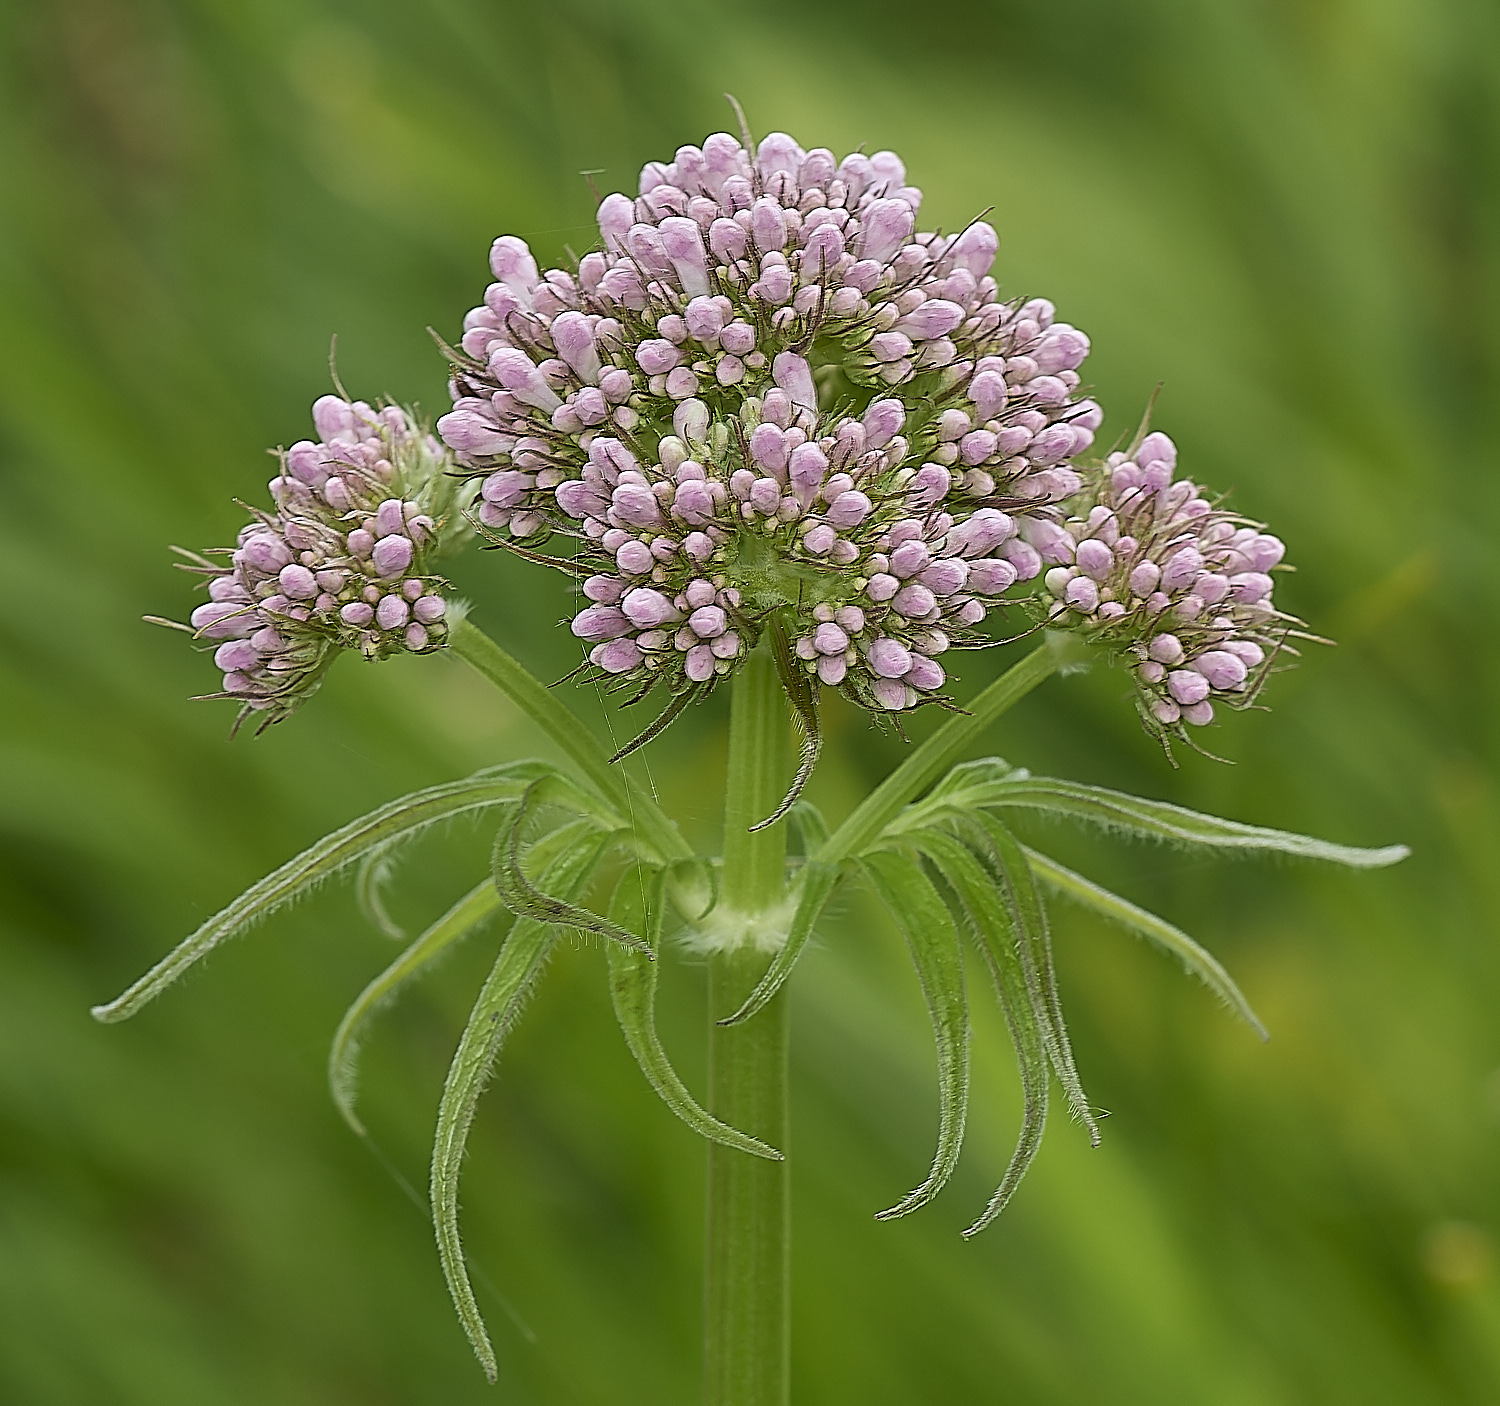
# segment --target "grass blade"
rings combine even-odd
[[[674,1069],[660,1041],[655,1022],[656,963],[616,942],[608,946],[609,978],[612,1003],[628,1048],[651,1086],[681,1120],[705,1138],[769,1160],[784,1160],[781,1152],[710,1115],[693,1098]],[[631,868],[621,877],[610,906],[610,919],[623,928],[644,931],[652,948],[660,948],[665,901],[663,876],[659,870],[648,873],[641,868]]]
[[[939,1073],[940,1116],[936,1152],[928,1178],[894,1206],[877,1214],[877,1220],[894,1219],[923,1207],[935,1197],[951,1176],[961,1149],[968,1104],[969,1072],[968,1064],[969,1022],[960,942],[947,906],[916,858],[892,851],[873,853],[860,862],[881,901],[903,933],[921,985],[932,1025]]]
[[[1179,959],[1187,971],[1202,980],[1225,1005],[1241,1017],[1263,1041],[1270,1036],[1233,979],[1215,957],[1180,929],[1026,846],[1025,855],[1036,877],[1053,891],[1123,927]]]
[[[209,952],[349,865],[437,823],[471,811],[514,803],[537,778],[555,771],[548,763],[528,761],[486,769],[462,780],[424,789],[393,801],[330,834],[256,884],[207,921],[115,1000],[92,1008],[93,1017],[109,1024],[132,1016]]]
[[[497,1364],[465,1264],[458,1220],[458,1194],[462,1161],[477,1104],[501,1049],[558,938],[557,927],[523,918],[511,930],[475,1003],[447,1075],[439,1109],[432,1162],[430,1200],[440,1260],[460,1321],[490,1382],[497,1380]],[[541,883],[571,899],[581,891],[608,841],[596,838],[582,841],[555,862],[542,877]]]

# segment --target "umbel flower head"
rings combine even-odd
[[[191,559],[204,574],[210,600],[193,610],[190,624],[197,637],[217,643],[213,659],[224,675],[222,693],[209,695],[241,702],[243,715],[262,713],[268,723],[282,720],[317,690],[332,660],[344,649],[356,649],[371,660],[398,652],[429,653],[447,639],[445,582],[429,570],[454,491],[451,460],[443,446],[398,406],[378,407],[329,395],[316,400],[311,413],[320,439],[300,441],[278,454],[280,471],[268,484],[275,510],[256,510],[233,547]]]
[[[478,481],[477,521],[498,540],[534,557],[550,537],[572,539],[570,554],[542,558],[579,575],[584,598],[572,624],[598,677],[686,698],[733,672],[773,616],[787,639],[786,666],[874,711],[901,712],[937,695],[946,677],[939,656],[968,642],[1000,595],[1044,566],[1023,525],[1053,519],[1081,485],[1069,461],[1089,447],[1103,414],[1077,392],[1088,341],[1041,300],[1003,302],[990,272],[998,236],[981,220],[952,235],[917,232],[920,197],[893,152],[844,157],[772,133],[755,150],[722,132],[643,169],[638,198],[612,193],[598,206],[602,248],[584,256],[575,271],[541,270],[523,240],[502,236],[490,251],[495,281],[467,317],[453,372],[454,409],[437,428]]]
[[[1202,726],[1213,719],[1215,701],[1234,707],[1249,706],[1299,622],[1274,609],[1272,570],[1281,560],[1285,547],[1279,539],[1216,507],[1193,482],[1173,478],[1178,450],[1166,434],[1150,433],[1131,454],[1113,453],[1100,468],[1089,471],[1064,523],[1034,523],[1030,539],[1052,567],[1044,573],[1040,604],[1050,624],[1076,628],[1133,667],[1146,725],[1160,734],[1186,723]]]

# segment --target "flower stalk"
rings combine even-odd
[[[784,1151],[786,1146],[789,1015],[784,991],[751,1020],[731,1027],[718,1024],[741,1008],[769,966],[768,937],[777,930],[786,898],[786,824],[753,831],[749,828],[777,806],[791,767],[789,719],[775,663],[765,647],[755,650],[734,682],[725,806],[724,863],[720,907],[736,921],[715,928],[723,943],[709,953],[709,1107],[714,1116]],[[787,1162],[755,1158],[720,1144],[709,1144],[708,1161],[705,1297],[705,1403],[709,1406],[784,1406],[789,1392],[789,1282],[790,1212]]]

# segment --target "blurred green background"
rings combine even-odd
[[[1210,739],[1230,767],[1187,754],[1175,772],[1136,725],[1118,674],[1054,680],[997,728],[989,745],[1019,764],[1355,843],[1410,842],[1411,861],[1376,875],[1217,861],[1047,829],[1054,853],[1182,923],[1227,960],[1274,1034],[1264,1048],[1159,956],[1070,912],[1056,914],[1064,989],[1086,1085],[1110,1116],[1099,1151],[1060,1116],[1014,1207],[975,1244],[957,1238],[1000,1174],[1018,1103],[1001,1030],[981,1014],[972,1134],[961,1175],[933,1209],[891,1226],[870,1219],[925,1172],[937,1115],[925,1014],[897,938],[852,894],[795,981],[795,1394],[802,1403],[1482,1403],[1500,1398],[1500,1077],[1495,634],[1500,212],[1500,16],[1491,0],[1063,0],[710,4],[432,0],[10,0],[0,24],[0,1124],[0,1399],[18,1406],[692,1402],[697,1390],[703,1151],[646,1090],[611,1022],[599,951],[574,948],[555,964],[486,1098],[466,1175],[466,1228],[504,1367],[500,1390],[486,1388],[450,1311],[427,1228],[397,1178],[422,1186],[438,1087],[491,943],[478,938],[383,1018],[367,1055],[366,1109],[384,1164],[340,1125],[323,1088],[324,1048],[344,1005],[393,951],[338,886],[240,942],[130,1025],[101,1029],[86,1014],[235,892],[327,829],[402,791],[542,748],[496,694],[449,659],[341,665],[312,707],[264,737],[228,740],[229,706],[187,701],[214,683],[210,664],[141,614],[186,615],[193,595],[165,548],[228,541],[270,472],[264,447],[303,436],[334,332],[350,391],[444,405],[444,369],[423,328],[452,333],[485,284],[488,240],[519,232],[548,260],[590,242],[589,168],[604,189],[632,188],[639,165],[729,124],[722,91],[808,145],[896,147],[927,196],[925,223],[952,226],[993,205],[1005,291],[1045,294],[1090,335],[1107,436],[1132,427],[1153,387],[1186,467],[1286,536],[1299,569],[1280,597],[1339,643],[1272,686],[1273,713],[1233,717]],[[454,569],[481,622],[547,678],[575,661],[556,581],[477,552]],[[648,766],[669,807],[711,844],[725,724],[721,698],[651,748]],[[483,871],[484,833],[464,826],[427,839],[402,865],[392,907],[418,925]],[[814,796],[841,815],[901,752],[841,710]],[[690,1083],[702,1088],[702,971],[681,960],[666,973],[664,1029]],[[967,655],[960,697],[1006,661]]]

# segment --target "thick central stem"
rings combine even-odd
[[[727,1029],[715,1023],[739,1009],[765,972],[772,954],[757,945],[755,936],[777,925],[760,919],[777,911],[785,898],[785,823],[751,834],[748,828],[775,810],[791,775],[788,714],[773,660],[763,648],[751,656],[735,680],[732,702],[720,910],[734,919],[720,929],[727,934],[743,931],[744,940],[709,955],[709,1106],[715,1116],[785,1151],[787,1143],[788,1015],[784,990],[750,1021]],[[787,1163],[770,1161],[711,1143],[708,1158],[705,1324],[705,1406],[785,1406],[789,1398],[789,1205]]]

